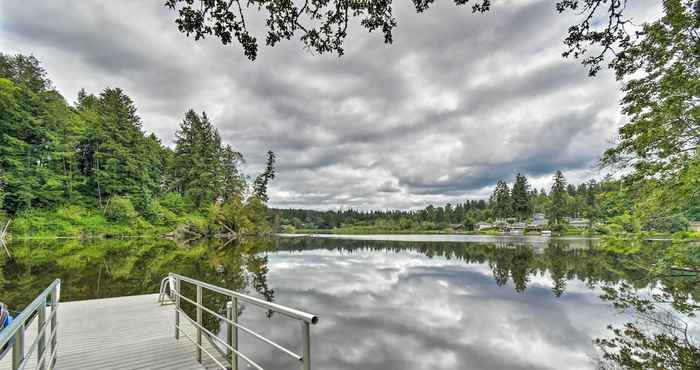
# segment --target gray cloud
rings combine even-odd
[[[546,185],[550,173],[559,168],[576,181],[592,174],[590,170],[621,122],[617,107],[618,85],[608,72],[592,80],[578,63],[561,59],[561,39],[575,18],[557,15],[551,0],[535,0],[496,4],[490,14],[474,15],[468,10],[443,1],[422,15],[416,15],[409,1],[394,5],[399,24],[393,45],[384,45],[379,34],[367,34],[354,23],[344,57],[311,55],[295,42],[284,43],[273,49],[264,48],[257,62],[247,62],[236,45],[226,47],[211,38],[197,43],[178,33],[172,22],[173,16],[159,2],[31,1],[0,3],[0,51],[33,53],[44,62],[57,88],[71,101],[82,86],[95,93],[107,86],[121,86],[135,99],[147,130],[157,133],[165,143],[172,143],[175,131],[186,109],[206,110],[227,141],[247,156],[250,173],[261,169],[267,149],[277,151],[279,174],[273,185],[271,201],[274,206],[389,208],[419,207],[429,202],[452,202],[485,196],[497,179],[511,180],[516,172],[526,173],[537,185]],[[634,4],[641,18],[655,13],[658,3],[648,0]]]

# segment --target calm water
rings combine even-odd
[[[315,369],[593,369],[598,355],[592,341],[607,334],[606,325],[624,323],[629,317],[614,310],[611,303],[600,298],[602,286],[628,281],[640,289],[655,283],[626,262],[631,257],[599,252],[592,248],[596,241],[582,239],[560,240],[539,238],[428,236],[391,236],[392,242],[376,237],[330,238],[286,237],[273,240],[249,240],[239,245],[204,244],[180,247],[167,241],[125,240],[14,243],[10,247],[16,258],[0,260],[0,299],[19,309],[58,276],[64,280],[62,300],[73,300],[157,292],[159,280],[172,271],[313,312],[320,317],[320,323],[312,328],[312,356]],[[298,323],[246,306],[240,320],[290,348],[299,348],[292,334],[299,333]],[[294,363],[241,333],[242,348],[267,369],[297,368]],[[223,312],[223,302],[205,298],[209,305]],[[210,317],[207,324],[215,331],[219,325]]]

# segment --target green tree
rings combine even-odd
[[[348,26],[355,19],[369,32],[379,30],[383,33],[385,43],[393,43],[393,29],[399,24],[393,14],[392,0],[347,1],[339,0],[296,3],[292,1],[274,2],[263,0],[240,1],[214,0],[195,2],[191,0],[167,0],[164,5],[178,14],[175,23],[179,31],[198,40],[211,36],[218,38],[225,45],[235,40],[242,48],[245,55],[254,61],[258,53],[258,39],[248,28],[253,12],[266,12],[265,23],[265,43],[273,47],[283,40],[289,40],[298,35],[301,42],[308,48],[320,54],[332,52],[342,56],[344,52],[343,42],[348,35]],[[582,16],[580,22],[569,27],[567,36],[564,41],[567,48],[563,56],[571,56],[582,59],[583,64],[590,67],[590,74],[595,74],[606,55],[611,54],[617,49],[626,47],[631,41],[624,27],[630,20],[625,18],[627,2],[618,0],[560,0],[552,2],[559,13],[572,12]],[[472,13],[484,13],[491,9],[492,0],[475,0],[471,2]],[[424,13],[432,4],[433,0],[413,0],[413,4],[417,13]],[[470,0],[454,0],[457,7],[469,4]],[[599,51],[592,56],[588,52],[589,47]]]
[[[268,185],[271,180],[275,178],[275,168],[274,166],[276,158],[274,152],[268,150],[267,156],[266,167],[264,171],[259,175],[256,178],[253,185],[253,196],[258,198],[265,203],[269,200],[267,192]]]
[[[218,198],[225,200],[240,193],[243,187],[242,177],[238,170],[238,165],[243,159],[241,154],[235,151],[229,146],[223,145],[219,134],[204,112],[201,116],[192,110],[188,110],[176,134],[175,148],[171,166],[171,188],[183,194],[193,202],[197,207],[209,204]]]
[[[499,218],[506,218],[512,216],[512,204],[510,195],[510,191],[508,185],[503,180],[499,180],[496,185],[494,192],[491,198],[491,201],[493,205],[495,216]]]
[[[557,224],[561,223],[563,218],[566,214],[567,198],[566,186],[567,184],[565,179],[561,171],[557,170],[553,178],[553,183],[549,195],[551,202],[548,211],[548,216],[551,222]]]
[[[527,219],[532,212],[530,201],[530,187],[526,177],[518,173],[515,182],[511,191],[512,204],[513,212],[520,220]]]
[[[603,164],[623,167],[634,166],[637,176],[663,179],[678,172],[697,151],[700,137],[700,58],[698,33],[700,28],[700,3],[696,0],[663,0],[664,16],[657,21],[643,25],[639,41],[624,49],[612,64],[618,79],[624,82],[623,88],[622,111],[630,121],[619,129],[619,142],[605,153]]]
[[[84,192],[97,198],[101,207],[109,197],[119,195],[132,195],[144,198],[149,198],[158,192],[162,181],[163,165],[161,158],[161,145],[154,136],[147,137],[142,130],[140,120],[133,100],[118,88],[107,88],[97,97],[79,97],[79,109],[83,118],[89,124],[85,136],[78,146],[80,154],[80,169],[88,179]]]
[[[592,227],[595,221],[599,218],[600,214],[600,210],[596,198],[596,190],[595,181],[591,180],[585,190],[585,210],[584,215],[589,221],[589,227]]]
[[[19,54],[15,55],[8,55],[0,53],[0,76],[10,79],[18,85],[23,86],[35,93],[42,93],[53,89],[52,84],[45,70],[40,64],[39,60],[32,56],[27,56]]]
[[[35,59],[21,56],[10,57],[0,54],[0,96],[0,148],[0,169],[4,177],[5,196],[4,209],[11,214],[23,209],[59,204],[73,195],[73,184],[79,182],[77,172],[72,170],[75,166],[76,154],[73,147],[84,126],[75,114],[56,91],[49,89],[51,85],[44,72]]]

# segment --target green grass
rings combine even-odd
[[[168,223],[152,224],[139,215],[125,221],[110,221],[101,210],[90,209],[79,206],[67,206],[51,210],[36,209],[23,212],[17,215],[10,224],[9,233],[12,238],[90,238],[128,236],[156,236],[174,230],[177,224],[186,222],[190,220],[199,220],[202,216],[191,214],[184,214],[174,219],[169,219]]]

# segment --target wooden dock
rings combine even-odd
[[[58,314],[58,355],[55,369],[60,370],[123,369],[166,369],[199,370],[213,367],[213,362],[205,361],[204,365],[197,363],[195,355],[195,346],[182,335],[179,341],[174,339],[174,309],[172,305],[162,306],[157,302],[158,294],[144,295],[60,303]],[[10,354],[0,361],[0,369],[10,369]],[[32,342],[37,329],[28,328],[26,342]],[[188,325],[191,330],[189,335],[194,335],[194,327]],[[35,368],[31,361],[26,368]],[[183,328],[188,324],[183,319]]]
[[[302,370],[311,370],[310,326],[319,322],[316,315],[247,295],[171,272],[161,283],[161,291],[174,297],[173,305],[161,305],[156,294],[59,303],[60,280],[56,279],[28,305],[0,335],[0,346],[7,348],[13,352],[0,360],[0,370],[37,368],[37,353],[42,368],[55,363],[55,369],[63,370],[80,369],[172,369],[189,370],[243,368],[238,366],[252,367],[262,370],[260,365],[240,351],[238,344],[238,332],[243,331],[255,337],[272,349],[279,350],[297,361]],[[240,324],[237,317],[243,304],[260,307],[270,312],[278,313],[301,323],[301,355]],[[217,294],[226,300],[226,317],[204,306],[202,298],[205,290],[210,294]],[[204,327],[203,316],[204,311],[226,324],[226,338],[222,338]],[[182,282],[196,287],[196,298],[187,298],[181,291]],[[181,308],[183,302],[195,307],[196,318],[191,318]],[[179,318],[178,333],[180,340],[175,339],[176,318]],[[51,302],[50,309],[46,309],[47,302]],[[57,340],[58,346],[50,345]]]

